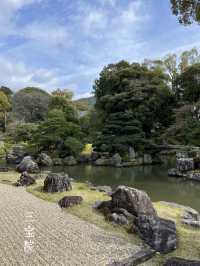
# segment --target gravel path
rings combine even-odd
[[[115,260],[120,260],[131,255],[140,248],[126,242],[120,238],[112,235],[97,227],[65,212],[62,211],[56,204],[43,201],[26,192],[24,188],[18,188],[6,185],[0,184],[0,265],[12,266],[19,265],[29,266],[36,265],[55,265],[61,266],[65,265],[69,266],[82,265],[86,266],[105,265]]]

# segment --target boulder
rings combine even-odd
[[[176,166],[177,170],[182,171],[180,172],[184,172],[194,170],[194,162],[193,158],[179,158],[178,160],[177,158]]]
[[[38,156],[37,161],[38,165],[43,166],[49,166],[47,167],[52,166],[53,162],[50,156],[49,157],[46,153],[42,153]]]
[[[62,198],[58,203],[61,208],[66,208],[71,207],[75,205],[81,204],[81,203],[83,200],[84,199],[80,196],[66,196]]]
[[[130,213],[136,216],[139,216],[140,214],[151,215],[156,215],[156,212],[151,201],[146,192],[137,189],[124,186],[120,186],[112,193],[111,197],[112,197],[111,203],[112,201],[112,208],[121,208],[126,210]]]
[[[53,161],[53,165],[56,166],[62,166],[63,164],[63,162],[61,158],[54,158]]]
[[[144,154],[143,159],[143,163],[146,164],[152,164],[152,156],[149,154]]]
[[[33,173],[37,173],[39,172],[39,168],[37,163],[33,161],[34,160],[30,157],[32,156],[26,156],[26,158],[25,156],[19,165],[18,165],[16,169],[17,169],[18,172],[22,172],[20,173],[27,171],[25,172]]]
[[[177,240],[176,233],[176,227],[174,222],[166,219],[163,219],[157,216],[153,215],[140,215],[135,219],[134,224],[133,226],[135,230],[139,235],[144,242],[150,246],[150,247],[158,252],[163,253],[167,253],[172,251],[176,249]]]
[[[46,192],[52,193],[56,192],[60,192],[72,190],[72,188],[70,180],[67,174],[51,173],[49,173],[47,177],[46,177],[44,181],[44,185],[43,190]]]
[[[28,186],[32,185],[36,183],[35,178],[31,176],[26,172],[23,172],[20,177],[16,184],[16,186]]]
[[[8,164],[19,164],[21,162],[25,155],[25,147],[22,145],[17,145],[13,146],[7,153],[6,156],[6,160]]]
[[[65,157],[63,160],[63,164],[66,166],[72,166],[77,164],[77,163],[76,159],[72,156],[67,156],[69,157]]]
[[[166,261],[163,265],[164,266],[200,266],[200,261],[188,260],[180,258],[178,258],[174,257],[176,258],[171,258]]]
[[[150,246],[155,250],[162,253],[166,253],[171,251],[175,249],[177,240],[176,235],[176,227],[174,222],[166,219],[161,219],[157,214],[150,199],[147,194],[143,191],[128,187],[124,186],[119,186],[111,195],[111,200],[103,202],[96,203],[95,207],[102,212],[109,219],[119,224],[127,224],[132,225],[132,229],[137,232],[144,242]]]

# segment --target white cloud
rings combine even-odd
[[[9,86],[13,89],[17,89],[22,88],[28,86],[35,86],[47,89],[51,89],[57,86],[57,85],[59,81],[59,75],[56,70],[50,70],[41,68],[39,69],[34,69],[30,67],[27,67],[24,63],[14,62],[10,60],[10,61],[2,57],[0,57],[0,75],[1,85]]]
[[[1,0],[0,3],[0,34],[2,35],[6,35],[13,34],[15,31],[15,14],[18,10],[27,5],[34,3],[39,3],[43,0]]]
[[[27,39],[39,42],[46,42],[47,44],[56,45],[60,45],[65,47],[70,45],[71,43],[71,39],[65,27],[56,23],[48,22],[33,22],[33,23],[26,25],[22,30],[20,34]]]

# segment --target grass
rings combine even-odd
[[[66,209],[66,212],[77,216],[82,219],[92,223],[104,229],[122,237],[131,242],[135,244],[141,244],[141,242],[137,236],[133,234],[129,234],[127,231],[127,228],[115,225],[105,220],[103,216],[99,213],[92,209],[92,205],[95,201],[100,200],[109,200],[109,196],[108,196],[103,193],[91,190],[87,184],[83,183],[72,183],[73,189],[72,191],[59,193],[45,193],[42,191],[43,183],[43,179],[39,179],[36,184],[29,187],[26,190],[34,195],[39,198],[44,200],[57,203],[61,198],[67,195],[75,195],[82,196],[84,200],[82,204],[78,206],[73,207]],[[200,260],[200,229],[193,229],[192,227],[181,224],[181,218],[183,211],[180,207],[169,206],[158,202],[153,205],[157,211],[159,216],[168,219],[174,220],[176,223],[178,239],[178,245],[176,251],[173,252],[167,255],[158,255],[153,258],[148,265],[161,265],[167,258],[175,256],[180,257],[187,259],[193,259]],[[10,172],[6,173],[0,173],[0,182],[6,184],[11,184],[17,181],[19,174],[15,172]]]
[[[55,193],[46,193],[42,191],[44,181],[41,179],[36,181],[38,183],[27,188],[27,191],[40,198],[41,199],[57,203],[62,197],[67,196],[81,196],[83,199],[83,204],[79,205],[66,209],[66,213],[67,212],[76,216],[84,220],[92,223],[106,230],[111,232],[124,238],[128,241],[136,243],[137,242],[141,242],[137,236],[129,234],[126,227],[121,227],[109,222],[105,220],[103,215],[93,209],[92,206],[94,202],[99,200],[102,201],[108,200],[111,198],[104,193],[91,190],[87,184],[83,183],[75,183],[77,182],[72,183],[72,187],[73,187],[72,191]]]

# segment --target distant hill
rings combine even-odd
[[[77,100],[75,100],[75,102],[81,111],[87,111],[92,108],[95,104],[96,100],[95,101],[95,97],[91,96],[93,97],[83,98],[81,98]]]

